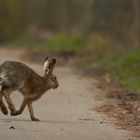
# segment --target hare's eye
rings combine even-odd
[[[52,80],[55,81],[56,79],[56,77],[53,77]]]

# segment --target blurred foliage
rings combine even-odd
[[[34,35],[29,33],[17,37],[12,40],[11,41],[11,46],[18,48],[18,47],[22,47],[30,49],[31,48],[41,51],[64,51],[78,51],[84,48],[87,43],[88,37],[88,35],[75,35],[65,34],[61,33],[47,37],[47,40],[39,40],[41,39],[37,37],[39,36],[32,36]]]
[[[140,72],[139,70],[140,66],[140,50],[138,47],[137,49],[129,50],[128,54],[127,54],[123,57],[117,60],[116,61],[112,66],[114,67],[113,74],[115,77],[119,78],[119,79],[123,85],[125,85],[135,89],[139,89],[140,87],[140,76],[139,78]],[[116,76],[117,74],[118,76],[118,77]]]
[[[22,16],[21,14],[20,7],[20,2],[16,0],[10,1],[12,0],[1,0],[0,7],[0,33],[1,31],[0,37],[0,41],[2,41],[6,39],[9,39],[13,34],[14,36],[15,31],[19,31],[17,30],[19,29],[18,26]]]
[[[38,27],[57,32],[78,33],[86,34],[95,31],[105,35],[112,39],[113,41],[125,43],[135,47],[138,46],[140,38],[139,39],[140,33],[140,26],[139,22],[140,16],[140,0],[129,0],[125,1],[119,0],[64,0],[24,0],[0,0],[0,33],[1,31],[0,40],[2,41],[6,41],[13,37],[21,32],[21,33],[28,28],[34,26],[38,26]],[[128,42],[129,39],[129,44]]]
[[[47,41],[45,45],[44,43],[42,47],[50,50],[57,50],[55,51],[60,50],[76,50],[74,51],[81,49],[85,46],[87,38],[86,36],[80,36],[64,35],[60,35],[56,36]]]

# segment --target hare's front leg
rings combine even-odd
[[[21,114],[23,111],[26,105],[28,104],[28,107],[30,115],[32,121],[38,121],[40,120],[36,118],[35,119],[33,110],[32,106],[32,102],[34,98],[33,99],[34,96],[29,97],[31,96],[27,97],[29,96],[25,96],[22,104],[19,110],[20,111],[17,111],[13,114],[11,115],[15,115],[13,116]]]
[[[9,110],[10,108],[11,114],[11,115],[15,113],[16,111],[14,104],[13,105],[12,101],[10,97],[11,92],[12,93],[11,91],[6,91],[5,93],[4,91],[4,96],[6,101],[8,105]]]
[[[29,101],[28,97],[24,97],[22,104],[19,110],[12,114],[13,116],[20,115],[23,111],[25,107]]]
[[[28,104],[29,114],[30,112],[30,117],[32,121],[39,121],[39,119],[35,118],[32,106],[32,102],[29,102]]]
[[[3,94],[5,93],[1,92],[0,93],[0,107],[3,114],[7,115],[8,113],[8,111],[4,103],[3,104],[3,100],[2,97],[3,99]]]

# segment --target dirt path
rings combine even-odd
[[[14,117],[8,116],[4,116],[0,111],[0,139],[3,140],[138,140],[130,136],[131,134],[123,130],[115,128],[104,116],[93,111],[90,109],[95,107],[101,102],[94,97],[102,92],[96,87],[96,80],[90,80],[82,77],[74,73],[73,70],[67,67],[56,67],[55,72],[59,79],[60,83],[60,87],[56,90],[52,90],[47,93],[39,100],[33,104],[34,109],[36,116],[42,121],[38,122],[34,122],[30,121],[29,114],[27,108],[25,110],[22,115]],[[19,56],[23,51],[19,51],[0,49],[0,64],[6,60],[19,60]],[[12,96],[17,108],[19,108],[22,100],[22,96],[17,92]],[[43,66],[41,65],[31,64],[27,63],[39,73],[43,73]]]

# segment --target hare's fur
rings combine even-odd
[[[58,87],[58,81],[56,77],[53,73],[53,71],[55,64],[56,60],[54,59],[48,59],[47,57],[46,63],[45,61],[44,68],[45,72],[43,76],[38,75],[36,72],[26,65],[22,63],[14,61],[7,61],[0,65],[0,106],[3,113],[7,115],[8,113],[8,111],[4,103],[2,98],[4,94],[4,96],[5,98],[12,115],[18,115],[22,113],[26,105],[28,105],[28,107],[30,114],[31,120],[36,121],[39,119],[35,118],[32,106],[32,102],[38,99],[48,90],[52,88],[54,89]],[[16,110],[14,105],[11,100],[10,95],[14,90],[17,90],[21,92],[24,96],[24,98],[21,106],[19,110],[18,111]]]

